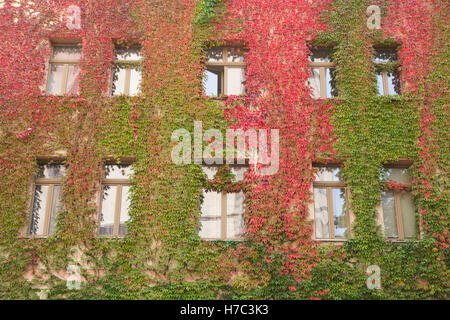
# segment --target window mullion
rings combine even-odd
[[[60,93],[62,95],[66,94],[67,90],[68,74],[69,65],[68,64],[64,64],[63,76],[63,80],[61,84]]]
[[[114,216],[113,235],[115,236],[119,235],[120,215],[121,208],[122,194],[122,186],[120,185],[118,186],[117,187],[116,195],[115,210]]]
[[[329,237],[332,239],[334,239],[334,219],[333,208],[332,193],[332,189],[333,188],[329,187],[327,189],[327,197],[328,217],[328,221],[329,233]]]
[[[320,80],[320,97],[324,99],[326,99],[326,74],[325,67],[320,67],[319,71],[320,75],[319,74]]]
[[[130,91],[130,85],[131,71],[131,67],[129,66],[127,66],[125,74],[124,94],[128,96]]]
[[[224,191],[222,191],[221,196],[221,238],[223,239],[227,239],[227,193]]]

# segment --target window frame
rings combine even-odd
[[[80,63],[82,56],[82,43],[51,43],[51,53],[48,66],[49,65],[46,84],[46,94],[53,96],[63,96],[67,95],[67,85],[68,79],[69,65],[78,65],[80,68]],[[52,65],[64,65],[63,76],[63,80],[61,84],[60,93],[58,94],[53,94],[49,93],[49,88],[51,71]],[[68,46],[78,47],[80,50],[80,59],[54,59],[53,56],[55,47],[66,47]],[[80,94],[78,91],[77,94],[73,94],[76,96]]]
[[[25,237],[38,238],[46,238],[52,235],[54,233],[49,233],[51,218],[52,211],[51,209],[54,198],[54,191],[56,185],[61,187],[61,192],[63,192],[62,186],[63,186],[66,176],[58,178],[38,178],[37,173],[32,183],[29,210],[29,216],[30,220],[27,223],[24,234]],[[36,188],[38,186],[49,186],[49,191],[46,200],[45,206],[44,221],[44,226],[42,234],[32,234],[31,231],[33,215],[33,210]],[[51,160],[45,161],[38,161],[38,166],[52,165],[56,165],[64,167],[65,165],[62,160],[52,161]],[[56,218],[58,211],[54,213]]]
[[[320,97],[318,98],[312,98],[315,99],[327,99],[334,98],[333,96],[329,97],[327,97],[326,86],[327,85],[326,80],[326,69],[331,69],[336,68],[336,64],[332,61],[328,62],[313,62],[311,58],[309,61],[309,68],[312,75],[312,69],[319,69],[320,91]],[[330,61],[331,59],[331,53],[332,49],[330,48],[317,48],[319,49],[314,49],[310,50],[312,55],[308,56],[312,58],[312,56],[314,51],[328,51],[329,53]],[[331,76],[331,72],[330,70],[330,74]]]
[[[102,181],[101,179],[98,201],[98,205],[97,220],[98,224],[97,231],[97,236],[104,238],[122,238],[126,236],[126,234],[119,234],[120,226],[121,209],[121,205],[123,200],[123,187],[127,187],[132,186],[131,178],[123,179],[110,179],[106,178],[106,165],[132,166],[133,161],[123,162],[106,161],[102,163]],[[114,214],[113,233],[110,235],[104,235],[100,234],[103,202],[103,190],[104,186],[113,186],[117,187],[114,205]]]
[[[409,239],[418,239],[420,236],[420,226],[417,226],[417,222],[415,220],[415,237],[411,238],[405,238],[404,232],[403,215],[400,204],[402,191],[396,190],[392,190],[384,188],[380,194],[380,200],[379,211],[381,223],[383,234],[388,240],[394,241],[403,242]],[[394,196],[394,206],[395,218],[397,230],[398,237],[387,237],[385,232],[384,213],[382,203],[382,193],[387,191],[392,192]],[[391,165],[385,165],[383,169],[405,169],[410,170],[410,166],[390,164]],[[401,183],[411,190],[412,182],[410,183]],[[413,197],[411,191],[406,191],[411,193],[411,197]],[[415,202],[414,205],[415,208]],[[415,210],[414,213],[415,216]]]
[[[114,57],[112,62],[111,75],[110,96],[114,97],[119,95],[114,94],[113,90],[114,82],[115,68],[120,66],[124,67],[125,71],[124,88],[124,92],[120,95],[130,96],[131,71],[134,67],[139,69],[141,73],[142,78],[142,70],[141,70],[143,58],[141,53],[142,51],[142,46],[138,44],[127,46],[123,46],[116,44],[114,47],[114,53],[113,55]],[[130,49],[132,48],[139,48],[139,54],[141,58],[136,60],[125,60],[115,59],[116,53],[118,49]],[[139,93],[135,94],[138,95]]]
[[[376,75],[378,78],[378,73],[381,72],[383,90],[383,94],[378,93],[379,97],[380,96],[388,97],[397,95],[401,97],[403,89],[403,85],[400,79],[400,72],[398,69],[398,48],[394,47],[374,47],[374,53],[373,64],[375,68]],[[400,93],[395,94],[395,93],[390,94],[389,90],[389,85],[388,70],[386,67],[388,64],[392,65],[396,65],[394,72],[398,72],[400,89],[399,87]],[[397,60],[389,62],[375,62],[375,55],[377,51],[394,51],[397,56]],[[378,91],[378,85],[377,88]]]
[[[246,70],[247,65],[245,61],[241,62],[236,62],[228,61],[228,49],[240,49],[244,54],[245,50],[242,46],[233,46],[229,45],[227,46],[213,46],[207,49],[218,48],[222,48],[222,61],[208,61],[207,54],[205,61],[205,71],[209,71],[214,73],[218,71],[213,68],[223,67],[223,72],[219,71],[220,73],[220,82],[221,84],[220,89],[220,94],[216,97],[209,97],[212,98],[216,98],[222,96],[229,96],[228,91],[228,70],[234,68]],[[245,95],[245,84],[244,87],[244,92],[240,95]]]
[[[227,235],[228,228],[227,199],[227,195],[235,193],[236,192],[228,192],[225,190],[219,191],[221,192],[213,191],[221,195],[220,233],[220,237],[216,238],[204,238],[200,236],[201,240],[206,241],[244,241],[245,239],[244,230],[245,232],[245,194],[244,197],[244,201],[243,203],[244,209],[242,213],[242,217],[244,220],[244,226],[242,234],[242,237],[234,238],[228,238]],[[209,164],[203,163],[202,166],[211,167],[217,167],[218,169],[222,166],[227,165],[231,168],[236,167],[242,167],[247,168],[246,173],[250,168],[248,163],[244,164],[226,164],[224,161],[224,164]],[[200,223],[202,219],[202,207],[203,203],[199,203],[199,212],[200,214],[199,219]],[[205,188],[202,188],[202,193],[205,192],[206,194]],[[200,225],[198,229],[198,235],[200,232]]]

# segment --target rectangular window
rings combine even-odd
[[[313,185],[314,189],[314,210],[315,232],[317,239],[344,239],[348,238],[350,227],[350,222],[348,206],[349,200],[348,190],[341,176],[340,168],[334,167],[317,167],[318,171],[316,175],[316,179]]]
[[[215,97],[222,95],[243,95],[245,92],[244,82],[245,84],[245,63],[242,49],[233,47],[214,47],[209,49],[207,55],[206,68],[203,79],[203,84],[206,96]]]
[[[232,193],[224,191],[220,192],[210,191],[203,190],[203,201],[201,208],[200,229],[199,234],[202,239],[209,240],[242,240],[244,231],[244,194],[242,191],[237,193]],[[245,171],[249,168],[246,166],[232,166],[231,171],[235,176],[236,182],[243,181]],[[203,170],[208,177],[209,180],[213,180],[219,168],[218,166],[203,166]]]
[[[331,60],[330,54],[330,50],[324,49],[318,50],[311,50],[311,55],[309,58],[310,62],[311,74],[307,84],[310,86],[312,92],[311,94],[312,98],[317,99],[321,98],[323,99],[337,96],[336,81],[336,77],[335,64]]]
[[[54,44],[52,50],[52,55],[50,61],[49,72],[47,84],[47,93],[53,95],[77,95],[79,92],[79,73],[80,75],[79,63],[81,56],[81,46],[76,44],[64,45]]]
[[[415,204],[410,191],[410,186],[412,180],[408,169],[404,168],[385,168],[384,172],[386,181],[392,181],[401,185],[403,190],[391,190],[387,189],[382,192],[381,203],[384,225],[384,233],[387,238],[402,240],[416,238]]]
[[[141,65],[142,59],[140,46],[133,46],[129,47],[121,46],[115,46],[115,53],[113,65],[112,80],[112,90],[111,88],[112,95],[121,95],[134,96],[138,94],[140,90],[140,86],[142,78]]]
[[[55,232],[55,219],[58,212],[61,208],[62,192],[61,184],[62,185],[66,170],[64,166],[60,164],[45,164],[43,165],[39,165],[39,170],[35,182],[30,226],[28,231],[30,235],[47,236]]]
[[[377,84],[379,95],[389,96],[392,95],[401,95],[401,90],[400,75],[398,71],[398,60],[397,51],[394,49],[376,49],[375,52],[375,56],[373,62],[374,63],[377,76]]]
[[[127,228],[126,223],[129,219],[129,209],[131,204],[130,195],[130,189],[131,183],[130,178],[133,173],[131,165],[117,164],[107,164],[105,167],[105,177],[102,184],[102,192],[100,212],[100,222],[99,235],[115,236],[121,236],[127,234]]]

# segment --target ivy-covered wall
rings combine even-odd
[[[323,0],[319,1],[295,0],[188,0],[22,1],[4,0],[0,10],[0,111],[0,297],[4,299],[70,298],[83,299],[449,299],[448,247],[449,241],[448,183],[449,139],[448,96],[449,12],[446,0]],[[227,169],[211,184],[197,164],[178,166],[171,162],[172,132],[182,127],[192,132],[194,121],[203,121],[203,127],[224,130],[230,127],[280,129],[280,170],[276,175],[262,178],[250,171],[243,183],[235,184]],[[342,173],[351,192],[351,209],[356,218],[352,226],[353,237],[341,245],[322,244],[312,240],[312,223],[308,219],[314,173],[311,162],[326,159],[342,161]],[[422,237],[400,244],[386,241],[376,220],[381,191],[386,182],[379,179],[383,164],[403,158],[412,160],[413,188],[417,223],[422,224]],[[134,157],[129,232],[123,239],[109,239],[96,236],[98,226],[96,196],[102,179],[102,160],[109,157]],[[69,168],[64,183],[63,209],[58,216],[56,232],[45,239],[34,239],[20,236],[30,217],[30,190],[37,168],[37,157],[60,154]],[[244,241],[202,241],[197,234],[202,189],[243,189],[246,199]],[[209,99],[201,93],[204,56],[207,44],[240,43],[246,45],[246,96],[228,97],[225,102]],[[43,95],[50,51],[49,40],[82,42],[80,95],[73,98]],[[111,97],[107,96],[114,43],[142,43],[143,56],[141,94],[136,97]],[[309,46],[332,47],[336,66],[338,98],[313,101],[306,83],[309,76]],[[373,59],[373,45],[397,45],[403,90],[401,97],[378,97]],[[81,29],[69,29],[62,15],[71,4],[81,7]],[[80,265],[83,282],[79,291],[66,287],[68,265]],[[366,267],[377,264],[381,270],[381,290],[368,290]],[[378,4],[382,13],[380,30],[368,30],[366,8]]]

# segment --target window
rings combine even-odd
[[[337,96],[335,64],[331,62],[330,54],[330,50],[322,49],[318,50],[311,50],[310,62],[311,74],[307,84],[311,87],[312,93],[312,98],[317,99],[321,98],[323,99]]]
[[[401,89],[400,78],[398,70],[398,64],[397,62],[398,58],[396,50],[392,49],[379,49],[375,51],[375,56],[374,60],[375,68],[377,76],[377,81],[378,91],[380,95],[388,96],[391,95],[401,95]]]
[[[202,239],[209,240],[239,240],[243,238],[244,226],[244,194],[242,191],[237,193],[227,193],[226,191],[218,192],[203,190],[203,202],[201,208],[200,229],[199,234]],[[231,166],[231,172],[236,176],[236,182],[244,180],[244,174],[248,167],[244,166]],[[218,166],[204,166],[203,169],[209,180],[213,179],[219,168]]]
[[[416,234],[415,209],[414,201],[410,191],[409,190],[411,183],[411,177],[408,169],[404,168],[387,168],[383,171],[387,182],[392,181],[402,185],[407,189],[402,191],[392,190],[384,190],[382,193],[382,211],[385,236],[388,238],[402,240],[409,238],[415,238]]]
[[[245,93],[244,82],[245,84],[245,63],[242,49],[233,47],[214,47],[208,50],[207,56],[206,69],[204,73],[203,83],[206,95],[210,97],[216,97],[222,95],[241,95]]]
[[[35,181],[31,220],[29,230],[28,229],[30,235],[47,236],[55,232],[55,219],[57,214],[61,207],[62,193],[61,185],[62,185],[65,174],[65,166],[58,164],[47,164],[43,165],[39,165],[39,170]]]
[[[112,95],[122,95],[134,96],[138,94],[140,85],[142,79],[141,68],[141,63],[142,59],[141,54],[141,46],[135,46],[128,47],[120,46],[115,46],[115,52],[114,65],[112,74]]]
[[[348,238],[350,226],[349,212],[348,208],[349,198],[349,193],[342,179],[340,169],[332,167],[319,167],[316,176],[316,180],[313,185],[314,193],[314,211],[315,231],[316,239],[343,239]]]
[[[124,235],[128,232],[125,222],[129,220],[129,214],[128,214],[131,203],[130,198],[130,187],[131,183],[130,178],[133,172],[131,166],[132,165],[107,164],[105,167],[105,177],[102,184],[102,191],[100,213],[100,224],[99,235],[119,236]]]
[[[79,67],[79,63],[81,56],[81,48],[78,44],[64,45],[54,44],[52,50],[52,55],[50,60],[49,73],[47,85],[47,93],[53,95],[74,95],[78,94],[79,88],[79,75],[80,71]]]

